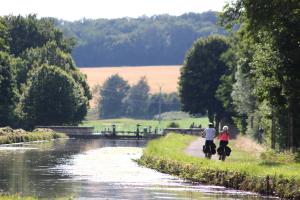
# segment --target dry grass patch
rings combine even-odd
[[[249,137],[247,136],[242,136],[238,135],[235,141],[234,145],[235,145],[237,149],[244,150],[242,151],[248,152],[257,157],[259,157],[261,153],[265,152],[266,151],[265,147],[259,144]]]

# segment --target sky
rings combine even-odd
[[[149,16],[161,14],[178,15],[188,12],[195,12],[199,13],[210,10],[217,11],[221,11],[223,7],[228,0],[0,0],[0,16],[12,14],[15,15],[26,15],[35,13],[40,17],[53,17],[70,21],[78,20],[84,18],[89,18],[93,19],[102,18],[107,18],[136,17],[142,16],[144,15]]]

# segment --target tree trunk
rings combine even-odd
[[[219,133],[220,127],[220,120],[218,115],[216,115],[215,118],[215,123],[216,133]]]
[[[288,100],[288,149],[292,151],[294,150],[294,134],[295,136],[294,129],[295,131],[294,126],[295,126],[294,119],[294,115],[295,117],[294,113],[295,105],[292,97],[291,96]]]
[[[272,115],[271,113],[272,117],[272,121],[271,136],[271,148],[274,149],[275,149],[276,141],[276,131],[275,118],[275,114],[273,106],[272,107]]]

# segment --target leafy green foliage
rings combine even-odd
[[[71,50],[74,45],[73,39],[66,39],[61,31],[54,26],[53,20],[47,19],[37,19],[35,15],[30,15],[26,17],[18,16],[8,16],[0,18],[0,50],[5,51],[7,53],[0,52],[0,62],[1,69],[0,80],[1,90],[0,105],[1,125],[7,125],[21,127],[31,127],[37,124],[54,124],[58,125],[65,124],[76,124],[82,120],[86,113],[89,105],[87,100],[91,99],[91,94],[84,75],[78,70],[70,54]],[[60,68],[61,71],[57,71],[47,65],[55,66],[55,68]],[[59,98],[66,99],[65,105]],[[45,70],[50,70],[49,75]],[[55,119],[55,111],[58,118]],[[55,83],[56,79],[61,82]],[[66,88],[62,87],[65,82]],[[52,98],[57,96],[57,100]],[[72,103],[70,98],[74,98]],[[66,111],[62,106],[66,106]],[[43,109],[43,105],[47,107]],[[46,83],[51,85],[44,85]]]
[[[170,128],[179,128],[180,127],[178,123],[174,122],[171,122],[170,125],[169,123],[167,127]]]
[[[221,82],[220,80],[221,76],[225,74],[227,67],[225,63],[221,59],[221,55],[226,52],[229,46],[225,39],[219,36],[212,36],[205,39],[200,39],[194,43],[193,47],[189,51],[186,56],[183,67],[181,69],[181,75],[179,85],[179,92],[184,111],[187,111],[192,114],[206,113],[207,110],[210,121],[214,121],[214,119],[221,120],[224,113],[223,105],[216,97],[216,92]]]
[[[125,112],[125,109],[123,105],[123,100],[127,94],[130,87],[127,82],[121,77],[117,74],[115,74],[108,78],[104,83],[101,89],[100,90],[100,96],[101,98],[99,102],[99,110],[100,118],[114,118],[124,116]]]
[[[0,51],[8,51],[9,49],[8,39],[9,37],[8,30],[7,26],[5,22],[1,17],[0,19]]]
[[[149,93],[150,88],[145,77],[142,77],[137,83],[130,88],[127,95],[124,99],[124,103],[126,108],[126,115],[130,117],[137,118],[142,118],[146,116],[147,114],[148,103]]]
[[[25,50],[29,48],[34,48],[43,46],[46,43],[50,41],[55,41],[60,49],[69,53],[70,53],[72,48],[74,44],[69,40],[64,39],[62,32],[55,27],[53,21],[45,18],[40,19],[40,20],[36,18],[36,15],[28,15],[27,17],[23,17],[19,15],[20,16],[6,16],[4,19],[8,27],[9,34],[10,38],[9,43],[10,49],[10,53],[16,56],[18,56]]]
[[[265,140],[271,140],[272,148],[275,148],[275,142],[282,148],[293,148],[299,146],[299,134],[300,126],[297,122],[300,118],[300,87],[300,72],[298,68],[300,61],[299,55],[300,51],[299,40],[300,42],[300,11],[299,13],[300,2],[296,0],[268,0],[264,1],[254,0],[239,0],[226,6],[224,11],[222,21],[226,27],[232,28],[234,23],[240,23],[241,28],[238,32],[237,37],[237,43],[233,50],[236,56],[234,61],[237,65],[235,76],[236,81],[232,90],[232,96],[235,109],[238,113],[237,121],[241,121],[241,117],[246,116],[248,119],[247,131],[252,130],[257,133],[257,128],[263,126]],[[250,91],[248,95],[246,91]]]
[[[66,35],[76,38],[78,44],[73,52],[73,56],[76,62],[79,66],[92,66],[147,65],[181,64],[185,54],[195,40],[200,37],[206,37],[214,33],[225,34],[224,30],[216,25],[217,20],[216,13],[211,11],[200,14],[190,13],[179,16],[160,15],[149,17],[110,19],[97,19],[95,20],[85,19],[73,22],[61,21],[56,21],[57,26],[62,29]]]
[[[159,93],[151,94],[149,98],[147,115],[150,117],[152,117],[158,114],[159,112],[159,103],[161,106],[161,113],[163,113],[173,111],[179,111],[180,109],[180,100],[178,94],[175,92],[171,93]]]
[[[77,124],[86,116],[88,100],[83,94],[83,90],[67,72],[54,66],[43,65],[35,71],[30,79],[28,87],[24,95],[23,104],[23,111],[25,115],[25,120],[30,125],[60,125]]]
[[[0,126],[4,126],[13,122],[15,113],[14,114],[14,109],[16,105],[18,96],[17,89],[17,85],[15,77],[16,75],[16,71],[15,67],[12,63],[12,58],[7,53],[3,52],[0,51]]]
[[[180,110],[180,102],[177,93],[172,93],[168,94],[164,93],[149,94],[149,90],[150,88],[145,77],[143,77],[134,85],[130,87],[127,82],[121,77],[117,73],[107,79],[101,88],[95,88],[96,92],[100,92],[100,99],[98,103],[99,113],[100,119],[111,118],[127,117],[136,118],[152,118],[159,113],[159,104],[161,108],[161,112],[176,111]]]

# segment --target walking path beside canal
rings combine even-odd
[[[203,145],[205,144],[205,138],[200,137],[194,141],[186,148],[185,152],[189,155],[196,157],[199,157],[204,158],[205,156],[202,149],[203,149]],[[217,160],[217,158],[216,154],[212,156],[213,161],[214,160]]]

